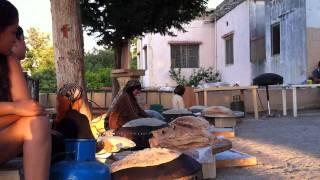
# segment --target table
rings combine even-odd
[[[291,90],[292,88],[292,96],[293,100],[292,98],[293,108],[293,117],[297,117],[297,88],[311,88],[320,87],[320,84],[294,84],[296,85],[292,85],[288,86],[290,87]]]
[[[203,88],[194,90],[194,93],[196,93],[196,102],[198,106],[199,104],[199,93],[202,92],[204,93],[204,105],[207,106],[208,104],[208,92],[213,91],[233,91],[238,90],[242,91],[247,90],[251,90],[252,94],[253,103],[254,111],[254,115],[255,119],[258,119],[259,117],[258,112],[257,95],[257,90],[258,86],[223,86],[221,87],[215,87]]]

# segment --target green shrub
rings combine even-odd
[[[172,68],[169,71],[171,79],[175,80],[177,84],[185,86],[194,86],[194,87],[198,86],[200,82],[216,82],[221,80],[221,77],[219,72],[215,72],[213,68],[211,67],[210,67],[206,69],[204,68],[200,68],[196,70],[194,69],[192,74],[191,74],[189,78],[187,78],[183,75],[181,73],[181,68],[176,69]]]

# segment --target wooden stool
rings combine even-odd
[[[0,166],[0,179],[3,180],[19,180],[23,179],[23,163],[21,158],[17,158],[7,162],[7,163]]]

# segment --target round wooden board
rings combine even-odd
[[[217,143],[212,146],[212,153],[215,154],[228,150],[230,150],[232,147],[232,142],[230,140],[226,139],[219,139]]]

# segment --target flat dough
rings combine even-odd
[[[154,166],[166,163],[171,161],[179,157],[181,154],[180,152],[163,148],[148,148],[143,150],[135,152],[127,156],[121,160],[115,162],[111,164],[111,171],[112,173],[116,172],[120,170],[136,167],[143,167]]]

